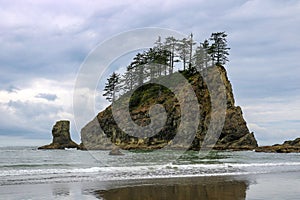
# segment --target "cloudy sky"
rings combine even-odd
[[[56,120],[67,119],[71,120],[72,130],[72,136],[76,142],[80,141],[78,129],[74,128],[73,111],[73,91],[78,71],[86,56],[100,43],[114,35],[137,28],[156,27],[171,29],[178,31],[184,34],[194,33],[194,38],[198,41],[204,41],[212,32],[223,31],[228,32],[228,43],[231,48],[230,55],[230,61],[227,65],[228,75],[233,86],[236,104],[241,106],[250,130],[254,132],[260,145],[281,143],[285,140],[300,137],[300,68],[299,64],[300,48],[300,1],[294,0],[248,0],[229,0],[223,1],[211,0],[173,1],[169,0],[163,1],[154,0],[146,1],[127,0],[123,1],[82,1],[76,0],[63,2],[46,0],[10,1],[0,0],[0,145],[39,145],[49,143],[51,139],[51,129]]]

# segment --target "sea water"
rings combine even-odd
[[[171,178],[190,177],[236,176],[246,176],[258,174],[274,174],[300,172],[300,154],[293,153],[287,154],[263,153],[258,153],[251,151],[214,151],[202,153],[196,152],[184,152],[173,150],[157,151],[122,151],[124,156],[110,156],[108,151],[91,151],[69,150],[39,150],[35,147],[4,147],[0,149],[0,192],[10,187],[18,187],[23,185],[32,186],[44,184],[64,184],[90,182],[99,182],[122,181]]]

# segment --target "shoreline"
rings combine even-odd
[[[0,194],[3,199],[104,199],[108,200],[113,199],[131,200],[148,199],[218,199],[226,200],[245,199],[296,199],[300,196],[300,192],[297,187],[300,183],[300,171],[293,172],[243,175],[214,176],[169,178],[130,180],[116,181],[98,181],[82,182],[60,183],[31,184],[9,185],[0,186]]]

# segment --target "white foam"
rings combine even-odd
[[[83,168],[41,169],[10,169],[0,170],[0,176],[2,180],[2,184],[7,184],[16,183],[23,181],[42,182],[65,181],[97,180],[117,180],[140,179],[172,178],[181,177],[192,177],[215,176],[241,175],[276,172],[283,172],[291,170],[300,170],[300,162],[279,162],[277,163],[236,163],[214,164],[198,164],[182,165],[172,164],[162,165],[140,166],[110,167],[95,167]]]
[[[212,170],[217,169],[224,169],[233,168],[240,169],[258,167],[269,167],[292,166],[300,166],[300,162],[287,162],[283,163],[282,162],[278,163],[251,163],[247,164],[235,163],[214,164],[210,164],[176,165],[172,164],[162,165],[142,166],[138,166],[104,167],[99,167],[81,168],[59,169],[21,169],[1,170],[0,176],[17,175],[43,174],[57,174],[80,173],[90,173],[105,172],[109,173],[126,172],[136,172],[155,171],[159,170],[168,171],[174,170],[187,171],[193,169],[201,169],[205,170],[206,169]]]

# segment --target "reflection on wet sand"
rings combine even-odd
[[[119,186],[106,190],[101,190],[95,192],[98,198],[109,200],[151,200],[158,199],[171,200],[204,199],[211,200],[209,199],[218,200],[240,200],[246,198],[246,191],[248,187],[248,182],[244,180],[235,180],[231,178],[219,177],[205,177],[199,178],[169,179],[153,181],[144,181],[142,185],[127,184],[126,186]]]
[[[56,185],[58,186],[53,186],[52,191],[52,193],[54,197],[60,197],[69,196],[70,194],[70,188],[66,185]]]

